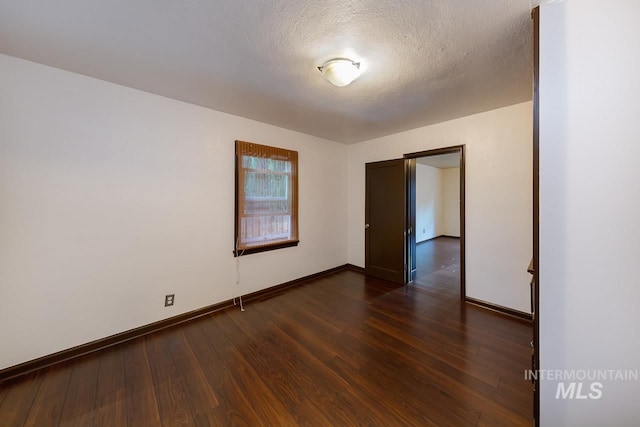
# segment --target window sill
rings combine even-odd
[[[240,249],[236,252],[235,250],[233,251],[234,257],[247,255],[257,253],[269,251],[284,248],[298,246],[299,242],[298,240],[294,241],[289,241],[281,243],[276,243],[267,245],[252,247],[244,249]]]

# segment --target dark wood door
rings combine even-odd
[[[406,205],[406,190],[405,159],[393,160],[366,164],[365,228],[365,273],[369,275],[402,284],[407,283]]]

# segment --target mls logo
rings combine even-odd
[[[588,393],[583,392],[584,382],[571,382],[567,383],[563,382],[558,382],[555,399],[600,399],[602,396],[602,392],[603,384],[599,382],[592,382],[589,387]]]

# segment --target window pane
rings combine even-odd
[[[258,157],[245,155],[243,156],[242,167],[246,169],[268,170],[272,171],[291,172],[291,162],[284,160],[279,160],[271,158]]]
[[[274,215],[272,216],[264,216],[244,217],[242,227],[243,234],[241,238],[242,243],[248,246],[273,242],[280,240],[287,240],[291,239],[290,226],[291,219],[289,215]]]
[[[245,199],[253,198],[272,199],[288,199],[289,175],[272,174],[261,172],[254,172],[246,171],[244,175],[245,183],[244,187],[245,195]]]

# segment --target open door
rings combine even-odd
[[[407,249],[406,180],[405,165],[408,161],[403,159],[366,163],[365,206],[365,274],[402,284],[408,283]]]

